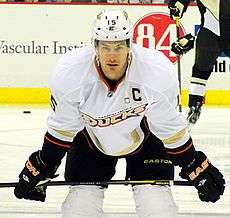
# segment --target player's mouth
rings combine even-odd
[[[116,63],[108,63],[107,65],[110,67],[115,67],[119,65]]]

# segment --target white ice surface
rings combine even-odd
[[[173,192],[178,208],[178,217],[183,218],[199,218],[230,217],[230,191],[229,187],[230,179],[230,108],[204,108],[199,121],[194,127],[192,131],[194,142],[197,148],[205,152],[213,164],[219,168],[224,175],[227,182],[225,194],[216,204],[200,202],[198,198],[196,191],[193,187],[188,187],[176,186],[172,187]],[[42,108],[35,108],[31,106],[17,107],[0,106],[0,113],[0,182],[10,182],[17,181],[17,177],[30,153],[40,148],[43,140],[43,136],[46,131],[46,118],[48,114],[48,110],[46,107]],[[14,197],[12,188],[0,188],[0,218],[14,218],[18,217],[29,218],[61,218],[60,207],[68,191],[68,187],[49,187],[47,193],[46,203],[35,202],[23,200],[19,200]],[[131,188],[128,186],[110,186],[106,192],[104,207],[106,213],[106,217],[118,217],[122,218],[131,217],[136,217]],[[125,163],[123,159],[118,162],[116,176],[112,179],[124,179],[125,171]],[[59,175],[58,180],[63,180],[64,164],[64,159],[58,171]],[[24,114],[23,110],[30,110],[31,114]],[[176,176],[178,173],[178,169],[176,169]],[[180,179],[178,175],[176,179]]]

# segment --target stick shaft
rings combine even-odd
[[[64,186],[83,185],[138,185],[143,184],[162,185],[167,185],[192,186],[192,184],[190,182],[186,181],[178,181],[160,180],[111,180],[109,181],[94,181],[76,182],[57,181],[51,181],[47,183],[47,186]],[[15,182],[10,182],[8,183],[0,183],[0,188],[5,188],[14,187],[19,183]]]
[[[181,79],[181,68],[180,55],[176,55],[177,59],[177,68],[178,78],[179,86],[179,90],[180,94],[179,92],[178,102],[179,108],[179,112],[182,112],[182,99],[181,101],[182,95]],[[180,24],[179,17],[176,17],[176,30],[177,40],[179,40],[180,36],[180,28],[179,30]]]

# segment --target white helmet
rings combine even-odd
[[[94,21],[92,33],[92,37],[94,40],[111,41],[119,41],[129,39],[133,38],[132,37],[132,25],[130,20],[129,20],[127,12],[121,9],[107,9],[102,11],[102,12],[98,14],[96,20]]]

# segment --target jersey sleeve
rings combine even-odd
[[[177,108],[178,102],[178,88],[177,83],[175,83],[162,92],[158,93],[158,97],[154,102],[154,99],[146,114],[150,130],[159,138],[162,140],[166,148],[173,149],[181,146],[185,144],[189,140],[190,136],[187,130],[187,124],[183,115],[179,113]]]
[[[79,106],[81,98],[81,88],[77,86],[73,88],[71,77],[71,71],[62,61],[57,64],[55,68],[54,73],[51,79],[50,85],[51,97],[51,106],[53,110],[48,117],[47,121],[48,127],[48,133],[54,137],[58,139],[63,141],[72,142],[72,141],[76,134],[84,128],[84,124],[79,111]]]

